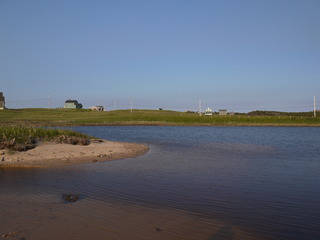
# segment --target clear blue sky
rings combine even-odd
[[[114,99],[118,108],[129,108],[131,98],[134,108],[154,109],[159,107],[175,110],[197,110],[200,98],[203,109],[209,107],[215,110],[223,108],[233,111],[245,112],[258,109],[293,111],[311,111],[313,106],[313,96],[317,96],[320,104],[320,0],[117,0],[67,0],[15,0],[0,0],[0,91],[4,92],[8,108],[47,107],[47,97],[50,93],[51,107],[63,106],[65,99],[76,99],[87,108],[93,105],[106,105],[108,109],[113,109]]]

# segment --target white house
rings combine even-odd
[[[99,111],[105,111],[105,108],[102,106],[93,106],[89,108],[92,110]]]
[[[71,99],[65,101],[65,103],[64,108],[75,109],[82,109],[82,105],[80,102],[79,104],[77,100],[69,100]]]
[[[219,115],[223,115],[221,116],[227,115],[227,110],[225,109],[220,109],[219,111]]]
[[[205,115],[208,116],[212,116],[212,109],[208,108],[205,110]]]

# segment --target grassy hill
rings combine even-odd
[[[7,109],[0,112],[0,125],[13,125],[50,126],[103,125],[201,125],[205,126],[226,125],[236,126],[247,125],[269,125],[292,126],[320,126],[320,117],[313,117],[310,113],[293,114],[287,113],[288,114],[267,115],[269,114],[261,115],[246,114],[236,115],[220,116],[216,114],[212,116],[200,116],[196,113],[177,112],[173,111],[155,110],[133,110],[132,114],[129,110],[121,110],[102,112],[93,111],[85,109]]]

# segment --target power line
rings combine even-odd
[[[48,94],[48,110],[50,107],[50,94]]]
[[[314,95],[314,117],[316,117],[316,97]]]

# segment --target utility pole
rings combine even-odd
[[[201,100],[199,100],[199,114],[201,117]]]
[[[50,94],[48,94],[48,99],[47,97],[48,105],[48,110],[50,107]]]
[[[130,102],[131,114],[133,110],[132,109],[132,104],[133,106],[132,100],[132,98]]]
[[[116,100],[114,100],[113,104],[114,102],[114,110],[116,110]]]
[[[314,95],[314,117],[316,117],[316,97]]]

